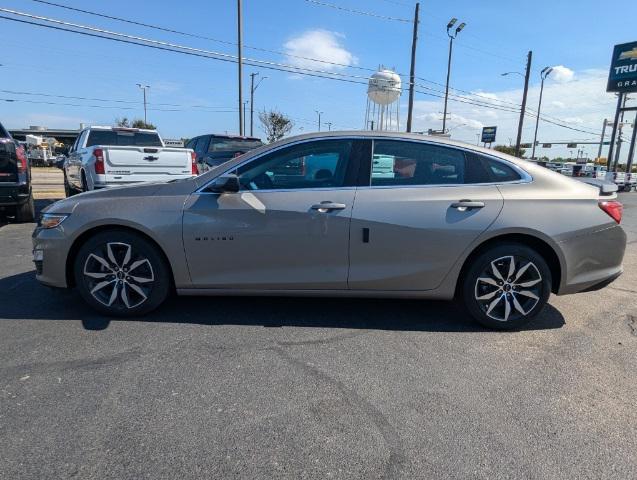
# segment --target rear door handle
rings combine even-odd
[[[475,201],[467,200],[461,200],[451,204],[451,207],[456,209],[460,211],[465,211],[473,209],[479,209],[485,206],[484,202]]]
[[[338,210],[342,210],[346,208],[346,205],[341,203],[334,203],[329,201],[325,201],[318,204],[311,205],[311,209],[316,210],[321,213],[326,213],[330,211]]]

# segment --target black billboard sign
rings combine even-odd
[[[497,128],[496,126],[491,126],[493,127],[483,127],[482,131],[481,142],[484,143],[492,143],[495,141]]]
[[[607,92],[637,92],[637,42],[630,42],[632,43],[621,44],[614,47],[607,88]]]

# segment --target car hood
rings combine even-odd
[[[69,214],[73,212],[77,206],[84,201],[89,200],[108,201],[115,198],[119,199],[124,198],[149,197],[167,193],[188,193],[196,188],[196,184],[192,183],[192,180],[186,180],[182,182],[175,182],[167,183],[163,182],[145,183],[127,186],[107,188],[83,193],[58,201],[44,208],[41,213],[62,213]]]

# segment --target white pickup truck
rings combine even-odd
[[[165,147],[157,131],[144,129],[92,126],[81,131],[75,143],[70,149],[68,158],[64,164],[64,183],[67,196],[80,192],[109,187],[141,182],[164,181],[191,177],[197,175],[196,157],[191,149]]]
[[[618,187],[620,191],[630,192],[631,190],[637,186],[637,175],[631,173],[619,172],[614,172],[610,171],[605,173],[605,180],[615,183]]]

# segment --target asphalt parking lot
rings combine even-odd
[[[448,303],[387,300],[227,298],[173,298],[158,312],[137,320],[112,320],[95,315],[73,291],[53,291],[36,283],[31,258],[31,225],[2,224],[0,234],[0,478],[162,479],[167,478],[527,478],[534,479],[597,478],[637,478],[637,193],[619,195],[625,206],[624,226],[629,236],[624,275],[603,291],[553,298],[540,316],[523,331],[507,333],[482,329]]]

